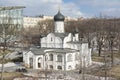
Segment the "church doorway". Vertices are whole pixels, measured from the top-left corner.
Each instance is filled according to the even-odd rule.
[[[38,68],[42,68],[41,62],[42,64],[42,58],[40,56],[38,59]]]
[[[33,68],[33,58],[29,58],[30,64],[30,68]]]

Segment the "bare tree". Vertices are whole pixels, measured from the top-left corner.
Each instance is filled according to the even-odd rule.
[[[19,8],[20,10],[17,10],[13,13],[17,14],[16,15],[18,14],[20,15],[18,16],[22,16],[22,14],[21,13],[19,14],[19,12],[20,11],[21,12],[22,11],[21,8],[24,8],[22,7],[6,7],[2,8],[4,10],[0,11],[1,22],[0,25],[0,31],[1,29],[0,36],[1,42],[0,43],[3,45],[0,45],[2,52],[2,61],[1,76],[1,80],[3,80],[4,65],[5,57],[6,53],[7,54],[6,50],[7,51],[10,45],[11,42],[12,44],[12,41],[16,41],[14,40],[18,38],[15,37],[19,35],[16,34],[19,33],[20,30],[19,29],[21,28],[21,24],[19,24],[18,17],[15,18],[17,19],[14,19],[11,15],[11,11],[13,8],[13,12],[15,8],[16,9]],[[23,18],[19,19],[20,20]],[[16,38],[14,39],[12,38]]]

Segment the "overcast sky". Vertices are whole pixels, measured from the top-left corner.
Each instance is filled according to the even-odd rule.
[[[44,15],[48,15],[52,16],[56,14],[58,10],[59,5],[61,9],[61,14],[62,12],[65,16],[78,17],[93,17],[97,16],[97,17],[101,15],[115,17],[120,17],[120,0],[0,0],[0,6],[17,6],[17,5],[21,6],[25,6],[26,8],[24,10],[24,15],[29,16],[35,16],[43,14]]]

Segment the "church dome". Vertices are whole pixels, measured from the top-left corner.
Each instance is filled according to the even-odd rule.
[[[54,21],[64,21],[65,18],[64,15],[61,14],[59,10],[58,12],[54,17]]]

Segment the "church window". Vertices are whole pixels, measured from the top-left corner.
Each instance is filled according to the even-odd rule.
[[[49,69],[53,69],[53,65],[48,66],[51,68]]]
[[[67,57],[67,61],[72,61],[72,54],[69,54]]]
[[[57,57],[57,61],[60,62],[62,62],[62,55],[58,55]]]
[[[49,60],[52,61],[53,61],[53,54],[50,54],[49,56]]]
[[[62,66],[58,66],[57,69],[62,70]]]
[[[38,68],[41,68],[41,63],[38,63]]]

